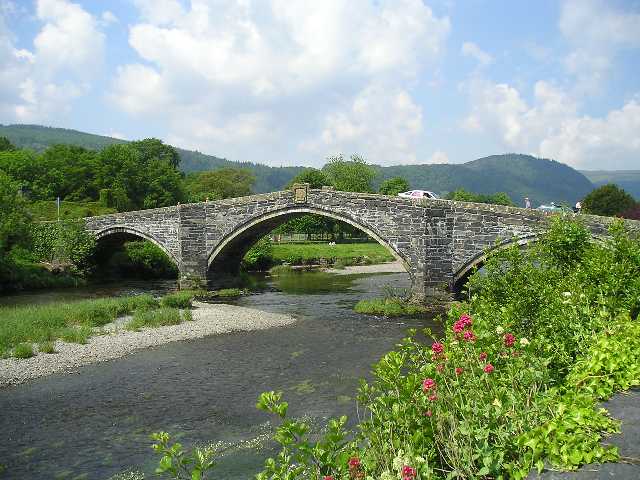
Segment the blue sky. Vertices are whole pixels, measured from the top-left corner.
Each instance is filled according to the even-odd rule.
[[[133,139],[154,136],[174,145],[232,159],[279,165],[322,165],[328,155],[359,153],[375,164],[466,162],[487,155],[508,152],[528,153],[560,161],[581,169],[640,169],[640,0],[539,0],[535,2],[475,0],[329,0],[321,2],[286,0],[109,0],[0,0],[0,123],[35,123]]]

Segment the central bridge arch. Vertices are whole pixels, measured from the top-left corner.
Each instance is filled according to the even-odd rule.
[[[236,272],[240,266],[241,260],[254,243],[279,226],[294,218],[309,214],[313,214],[329,218],[346,223],[365,233],[387,249],[403,266],[406,271],[411,275],[409,262],[395,246],[384,239],[380,233],[376,232],[375,228],[361,221],[357,221],[343,214],[324,209],[307,206],[295,206],[277,210],[255,217],[248,221],[235,227],[232,231],[223,237],[211,251],[208,255],[207,264],[209,278],[217,274],[232,273]]]

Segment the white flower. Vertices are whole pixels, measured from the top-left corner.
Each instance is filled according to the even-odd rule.
[[[496,329],[496,333],[499,335],[502,335],[504,332],[504,330],[502,326],[498,326]]]
[[[572,295],[571,292],[567,291],[563,292],[563,295],[566,297],[570,297]]]
[[[529,345],[530,342],[525,338],[524,337],[520,339],[520,345],[524,347],[524,346]]]

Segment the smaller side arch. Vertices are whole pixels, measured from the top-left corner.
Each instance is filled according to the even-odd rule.
[[[532,234],[522,237],[514,238],[504,241],[481,252],[470,259],[454,272],[452,283],[452,290],[459,291],[462,284],[469,276],[474,269],[481,266],[486,262],[487,258],[499,251],[503,250],[512,246],[513,245],[524,247],[538,240],[538,234]]]
[[[119,233],[123,233],[137,236],[149,241],[158,247],[171,258],[178,268],[180,268],[180,263],[176,255],[167,248],[163,243],[150,233],[144,232],[134,228],[125,226],[112,226],[97,231],[94,234],[97,240]]]

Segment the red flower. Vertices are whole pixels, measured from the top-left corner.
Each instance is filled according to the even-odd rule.
[[[458,375],[459,375],[463,372],[463,368],[459,367],[455,368],[455,374]]]
[[[323,480],[334,480],[334,477],[330,475],[326,476],[325,477],[324,475]]]
[[[509,348],[513,346],[516,340],[514,335],[510,333],[508,333],[504,335],[504,342],[505,346]]]
[[[431,394],[428,398],[428,400],[432,401],[432,402],[437,400],[437,396],[436,393]]]
[[[483,370],[484,370],[484,372],[488,374],[494,371],[494,367],[491,363],[487,363],[489,364],[486,364]]]
[[[443,353],[444,349],[444,345],[442,343],[436,342],[432,344],[432,351],[436,354],[438,355]]]
[[[481,352],[479,356],[479,358],[481,361],[485,361],[486,360],[488,355],[487,354],[486,352]]]
[[[462,314],[460,317],[459,322],[464,326],[462,327],[471,326],[472,324],[472,319],[470,315],[466,314]]]
[[[457,334],[461,333],[463,332],[465,328],[465,324],[460,321],[456,321],[453,326],[453,332]]]
[[[427,378],[423,380],[422,388],[425,393],[433,388],[436,388],[436,381],[431,378]]]
[[[464,332],[463,337],[465,341],[472,342],[476,340],[476,337],[472,330],[468,330]]]
[[[359,467],[360,467],[361,463],[360,459],[357,457],[353,457],[349,459],[348,464],[349,469],[355,469]]]
[[[444,370],[445,366],[444,364],[439,364],[436,366],[436,370],[439,372],[442,372]]]
[[[417,470],[409,466],[403,466],[402,471],[402,475],[404,480],[411,479],[415,478],[417,474]]]
[[[432,416],[432,412],[431,410],[427,410],[424,414],[425,416],[430,417]]]

